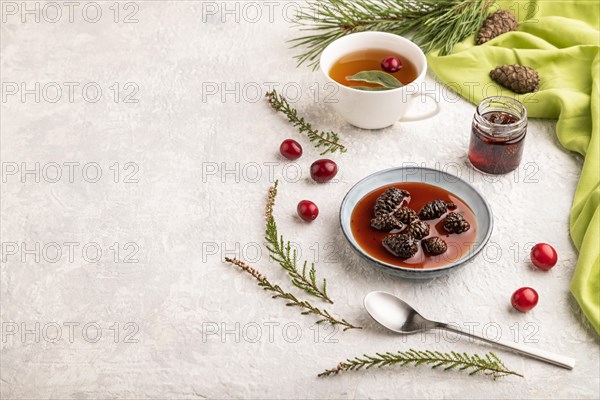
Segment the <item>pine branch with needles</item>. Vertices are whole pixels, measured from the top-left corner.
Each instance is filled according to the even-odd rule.
[[[321,155],[338,152],[343,153],[347,150],[345,146],[340,143],[338,134],[332,131],[320,131],[313,128],[311,124],[302,117],[298,116],[297,110],[290,106],[286,99],[274,90],[266,93],[267,100],[273,109],[282,113],[286,116],[289,122],[302,134],[306,134],[310,142],[313,142],[315,147],[322,150]]]
[[[225,261],[237,266],[252,276],[258,281],[258,285],[265,290],[273,293],[272,298],[279,298],[287,300],[287,306],[294,307],[300,307],[302,315],[315,315],[321,318],[315,323],[319,324],[324,323],[328,323],[334,326],[338,325],[343,327],[343,331],[351,329],[363,329],[352,324],[346,320],[334,317],[326,310],[315,307],[307,301],[300,300],[290,293],[285,291],[278,285],[271,283],[266,276],[262,275],[260,272],[243,261],[239,259],[226,257]]]
[[[296,16],[295,25],[303,32],[307,33],[290,41],[293,48],[303,48],[302,53],[295,56],[299,65],[306,64],[316,70],[319,64],[319,57],[324,48],[335,40],[351,33],[369,31],[380,31],[403,35],[413,34],[411,39],[423,48],[425,54],[439,48],[439,55],[448,55],[457,43],[479,30],[488,14],[488,9],[496,0],[468,0],[464,1],[450,0],[317,0],[309,2]]]
[[[472,376],[480,373],[495,379],[505,376],[511,375],[523,377],[523,375],[507,368],[503,362],[492,352],[487,353],[483,356],[476,354],[470,355],[466,353],[459,353],[455,352],[445,353],[427,350],[423,351],[411,349],[404,352],[400,351],[396,353],[389,352],[385,353],[378,353],[374,356],[365,355],[344,361],[339,363],[335,368],[324,371],[317,376],[322,377],[336,375],[344,371],[350,371],[363,369],[377,368],[397,365],[402,366],[413,365],[416,367],[422,365],[427,365],[434,369],[440,368],[445,371],[454,370],[454,369],[465,372]]]
[[[332,300],[327,293],[327,283],[325,278],[320,288],[317,282],[315,266],[313,262],[307,272],[307,261],[304,261],[301,273],[298,269],[297,262],[297,254],[296,249],[292,250],[290,242],[284,240],[283,236],[278,233],[276,222],[273,214],[273,210],[277,194],[278,180],[274,185],[269,188],[265,210],[266,225],[265,234],[265,239],[267,243],[267,248],[270,254],[270,258],[279,264],[287,272],[291,279],[292,284],[298,288],[316,297],[333,304]]]

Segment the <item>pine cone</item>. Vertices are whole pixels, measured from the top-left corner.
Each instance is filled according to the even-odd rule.
[[[536,91],[538,89],[540,80],[538,73],[531,67],[514,64],[515,65],[506,65],[498,66],[490,72],[490,77],[499,84],[509,89],[518,94],[522,94]]]
[[[468,231],[470,228],[470,224],[466,221],[462,215],[454,212],[450,212],[447,216],[443,224],[445,230],[450,233],[462,233]]]
[[[441,200],[434,200],[427,203],[419,212],[419,217],[423,220],[429,220],[437,218],[441,216],[446,213],[448,209],[455,209],[456,205],[452,203],[447,203]]]
[[[502,34],[516,30],[518,24],[514,15],[509,10],[499,10],[489,15],[478,32],[475,44],[480,45]]]
[[[378,197],[374,209],[375,216],[377,217],[381,215],[390,214],[392,213],[401,207],[405,198],[410,196],[410,193],[407,191],[393,187],[388,189]]]
[[[432,255],[438,255],[443,253],[447,251],[447,245],[445,241],[438,237],[433,237],[425,239],[421,242],[422,248],[423,246],[424,251]]]
[[[382,243],[385,248],[391,253],[398,257],[405,258],[409,258],[418,252],[417,241],[412,237],[408,235],[404,234],[395,234],[393,235],[389,235],[384,238]]]
[[[413,209],[406,207],[402,207],[394,213],[394,217],[405,224],[409,224],[413,221],[418,220],[418,217],[416,213]]]
[[[372,219],[371,222],[371,226],[376,229],[384,231],[389,231],[393,229],[404,229],[405,225],[392,214],[384,214],[386,215],[381,215]]]
[[[408,227],[407,234],[418,240],[419,240],[429,235],[430,228],[428,223],[418,220],[414,220],[416,221],[411,222]]]

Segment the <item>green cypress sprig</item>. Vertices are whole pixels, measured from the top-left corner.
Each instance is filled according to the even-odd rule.
[[[400,351],[396,353],[378,353],[374,356],[364,355],[361,357],[357,357],[341,362],[334,368],[330,369],[318,374],[319,377],[334,375],[344,371],[350,371],[363,369],[369,369],[373,367],[383,367],[396,365],[403,366],[412,365],[416,367],[422,365],[427,365],[434,369],[440,368],[446,371],[456,369],[467,373],[472,376],[480,373],[494,379],[509,375],[524,377],[523,375],[507,368],[503,362],[492,352],[487,353],[483,356],[476,354],[470,355],[466,353],[459,353],[455,352],[445,353],[427,350],[423,351],[411,349],[405,352]]]
[[[258,281],[258,285],[265,290],[274,293],[271,298],[281,298],[288,301],[286,305],[292,307],[297,307],[302,308],[301,315],[315,315],[321,318],[316,322],[317,324],[328,323],[334,326],[337,325],[342,326],[344,331],[351,329],[363,329],[352,324],[346,320],[334,317],[326,310],[315,307],[307,301],[300,300],[290,293],[285,291],[278,285],[271,283],[266,276],[262,275],[260,272],[243,261],[239,259],[226,257],[225,261],[235,265],[251,275]]]
[[[380,31],[402,35],[413,34],[412,40],[421,46],[426,53],[439,48],[439,55],[448,55],[455,45],[468,36],[479,30],[488,14],[488,9],[496,0],[468,0],[464,1],[450,0],[316,0],[311,2],[296,15],[295,23],[301,31],[310,33],[291,40],[292,48],[304,48],[303,52],[295,57],[299,65],[306,64],[314,69],[318,67],[320,54],[327,45],[339,38],[351,33],[367,31]]]
[[[303,262],[302,272],[299,271],[297,265],[297,254],[296,249],[292,250],[290,242],[284,240],[283,236],[278,233],[276,222],[273,214],[273,210],[277,194],[278,180],[274,185],[269,188],[265,210],[266,225],[265,234],[266,246],[270,254],[270,258],[279,264],[287,272],[291,279],[292,284],[298,288],[316,297],[333,304],[332,300],[327,293],[327,283],[325,278],[320,288],[317,282],[315,266],[313,262],[307,274],[307,261]]]
[[[340,143],[338,134],[332,131],[320,131],[313,128],[311,124],[302,117],[298,116],[297,110],[291,107],[285,98],[276,92],[276,89],[266,93],[267,99],[272,108],[284,114],[292,125],[297,128],[301,134],[306,134],[310,142],[313,142],[314,146],[319,149],[323,149],[321,155],[338,152],[342,153],[346,152],[346,147]]]

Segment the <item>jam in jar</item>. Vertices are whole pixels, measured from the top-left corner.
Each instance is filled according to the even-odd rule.
[[[474,116],[468,157],[470,161],[475,168],[483,172],[491,174],[505,174],[517,168],[521,162],[527,128],[527,113],[523,104],[513,98],[501,96],[493,96],[485,99],[478,105]]]

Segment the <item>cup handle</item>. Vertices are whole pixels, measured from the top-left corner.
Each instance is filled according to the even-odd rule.
[[[439,101],[431,94],[419,92],[411,93],[411,96],[419,95],[421,96],[425,96],[433,100],[435,104],[435,109],[420,115],[411,116],[405,117],[401,117],[400,122],[412,122],[419,121],[431,118],[437,115],[441,111],[441,107]]]

